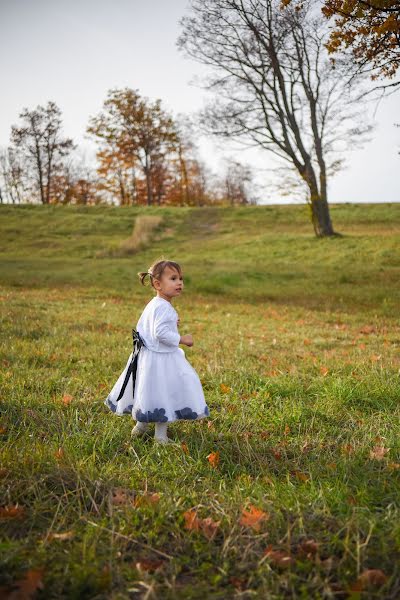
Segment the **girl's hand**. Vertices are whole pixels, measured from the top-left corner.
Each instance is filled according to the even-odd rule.
[[[180,339],[180,343],[186,345],[190,347],[193,346],[193,338],[191,334],[187,334],[183,336],[182,335]]]

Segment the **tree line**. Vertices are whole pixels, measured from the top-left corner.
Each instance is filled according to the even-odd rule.
[[[44,204],[57,203],[95,204],[109,202],[125,205],[163,205],[248,204],[254,202],[252,195],[252,175],[249,167],[233,160],[226,161],[225,172],[221,177],[215,176],[200,159],[190,126],[183,118],[175,120],[162,108],[160,99],[153,102],[140,96],[138,91],[126,88],[110,90],[101,112],[90,120],[87,131],[97,142],[97,169],[89,166],[74,153],[77,148],[72,139],[64,137],[62,129],[62,113],[54,101],[31,110],[25,108],[20,115],[21,124],[12,127],[11,145],[0,154],[0,201],[15,203],[34,201]]]
[[[315,233],[319,237],[336,235],[330,216],[328,195],[330,178],[343,167],[345,150],[359,147],[369,138],[372,128],[366,117],[365,99],[376,89],[384,93],[396,91],[400,83],[396,78],[400,60],[400,0],[190,0],[190,13],[181,20],[181,33],[176,45],[189,57],[207,66],[209,73],[206,86],[213,98],[195,120],[201,132],[261,149],[276,159],[277,186],[281,194],[289,191],[307,200]],[[11,146],[1,155],[1,177],[0,199],[19,203],[28,193],[42,202],[89,203],[112,201],[121,205],[142,204],[202,205],[212,203],[248,204],[255,201],[252,195],[253,170],[237,160],[228,162],[224,176],[217,178],[200,159],[193,132],[184,118],[173,118],[162,108],[160,100],[152,101],[141,97],[136,89],[110,89],[100,113],[90,119],[87,130],[98,146],[96,172],[71,160],[75,148],[72,140],[61,136],[61,112],[54,103],[21,112],[21,125],[12,127]]]

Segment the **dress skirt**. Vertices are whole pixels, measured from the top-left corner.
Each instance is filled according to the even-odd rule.
[[[209,411],[198,374],[188,361],[183,350],[179,347],[170,352],[156,352],[142,346],[137,354],[136,379],[134,385],[132,376],[126,381],[132,361],[133,352],[130,356],[124,369],[104,403],[117,415],[130,414],[137,422],[170,422],[178,420],[192,420],[204,418],[209,416]]]

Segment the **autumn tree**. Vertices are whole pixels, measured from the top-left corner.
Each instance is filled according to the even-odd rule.
[[[91,118],[87,131],[97,139],[100,145],[98,156],[102,170],[112,171],[117,163],[120,169],[119,184],[122,186],[128,172],[134,173],[139,169],[144,176],[146,187],[146,199],[148,205],[152,205],[155,197],[158,201],[162,194],[159,184],[159,171],[167,155],[176,148],[177,137],[172,118],[162,109],[160,99],[153,102],[140,97],[139,93],[135,90],[127,88],[120,90],[116,89],[110,90],[102,111],[98,116]],[[121,188],[121,200],[124,193]]]
[[[360,70],[370,73],[372,79],[384,78],[393,79],[397,73],[400,65],[400,0],[323,0],[322,12],[329,18],[334,18],[334,26],[327,46],[330,52],[335,54],[344,49],[350,49],[353,57]],[[392,83],[378,86],[378,89],[399,88],[400,81],[393,81]]]
[[[354,91],[356,83],[351,88],[347,84],[351,76],[349,65],[338,61],[333,65],[325,48],[329,35],[326,20],[319,14],[315,14],[309,2],[303,2],[303,8],[290,6],[282,10],[280,0],[191,0],[191,15],[181,20],[182,31],[177,44],[187,55],[211,68],[207,87],[218,96],[202,114],[202,122],[205,129],[213,134],[262,148],[278,158],[306,184],[314,229],[317,236],[330,236],[335,234],[330,216],[328,201],[328,179],[341,167],[342,157],[336,152],[361,141],[361,137],[369,128],[362,123]]]
[[[32,185],[33,192],[37,192],[42,203],[47,204],[51,201],[53,179],[62,167],[64,160],[74,147],[73,140],[62,137],[62,126],[61,111],[54,102],[49,101],[46,106],[38,106],[33,110],[24,109],[18,117],[23,121],[19,126],[13,126],[11,135],[12,149],[17,153],[22,164],[27,178]]]

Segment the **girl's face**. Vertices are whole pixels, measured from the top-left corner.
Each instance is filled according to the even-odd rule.
[[[169,300],[181,294],[183,289],[183,276],[179,274],[176,270],[169,267],[166,267],[161,277],[161,280],[154,280],[154,285],[157,291],[157,295]]]

